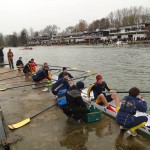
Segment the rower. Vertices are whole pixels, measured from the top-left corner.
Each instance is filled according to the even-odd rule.
[[[88,97],[88,101],[90,102],[91,101],[90,96],[90,92],[93,91],[94,95],[94,99],[96,103],[97,104],[101,105],[105,105],[107,108],[108,109],[112,111],[112,112],[116,112],[115,111],[109,104],[110,101],[111,103],[112,99],[113,101],[112,94],[111,95],[107,95],[104,93],[105,91],[106,90],[110,92],[110,93],[113,92],[114,94],[114,91],[109,88],[108,84],[104,81],[102,79],[102,75],[98,74],[96,77],[96,82],[90,86],[87,93]]]
[[[33,74],[34,73],[38,70],[37,69],[36,66],[37,68],[37,65],[32,57],[30,64],[29,62],[29,64]]]
[[[19,58],[16,63],[16,67],[18,68],[18,71],[21,71],[24,66],[22,59],[22,57],[19,57]]]
[[[81,122],[84,118],[85,116],[89,111],[86,106],[86,104],[83,100],[81,96],[81,93],[84,88],[84,83],[82,81],[78,81],[76,84],[76,85],[71,86],[69,89],[66,93],[66,99],[67,103],[62,109],[65,114],[69,117],[69,120],[75,123],[81,123]]]
[[[46,67],[42,67],[44,68],[37,71],[37,72],[33,74],[32,78],[35,83],[37,83],[37,86],[39,82],[40,83],[47,81],[45,82],[51,85],[51,80],[48,75],[49,66],[48,68],[48,66],[44,66]],[[46,90],[49,91],[49,90],[50,89]]]
[[[64,73],[67,73],[69,78],[71,78],[72,80],[73,76],[68,72],[67,67],[63,67],[62,69],[63,71],[58,75],[58,79],[62,78]]]
[[[32,62],[30,61],[24,66],[23,71],[24,75],[25,73],[25,77],[29,77],[30,76],[32,72],[29,64]]]
[[[56,97],[58,95],[58,91],[63,89],[67,89],[68,90],[70,86],[68,82],[68,73],[64,73],[62,78],[61,78],[54,83],[52,87],[52,92]]]
[[[142,127],[147,123],[148,119],[146,116],[141,116],[135,117],[136,111],[145,112],[147,111],[147,104],[143,98],[138,94],[140,94],[140,90],[138,88],[134,87],[129,90],[129,95],[124,97],[121,103],[120,109],[117,110],[119,110],[117,114],[116,119],[117,123],[120,125],[120,129],[128,129],[127,132],[128,134],[133,136],[137,136],[136,130]]]

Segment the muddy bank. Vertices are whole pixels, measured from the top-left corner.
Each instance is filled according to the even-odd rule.
[[[150,145],[149,139],[141,135],[135,138],[129,136],[125,133],[120,131],[118,126],[115,121],[106,116],[103,116],[102,120],[97,122],[89,123],[84,123],[80,125],[76,125],[67,121],[67,117],[62,113],[60,109],[56,107],[56,106],[52,108],[32,119],[29,123],[22,127],[15,130],[10,130],[6,125],[16,123],[32,116],[46,108],[54,104],[56,100],[50,92],[45,92],[44,94],[41,90],[43,89],[33,89],[32,90],[33,86],[24,87],[13,89],[9,89],[4,91],[0,91],[0,105],[2,109],[5,121],[7,135],[10,137],[14,135],[19,135],[23,138],[22,140],[10,145],[11,150],[66,150],[96,150],[100,148],[102,149],[121,150],[126,150],[130,149],[135,150],[148,150]],[[30,81],[25,82],[24,76],[16,78],[0,81],[0,89],[8,87],[18,86],[33,83]],[[5,74],[1,74],[2,72],[11,71],[5,68],[0,68],[0,80],[7,78],[22,75],[16,71],[13,71]]]

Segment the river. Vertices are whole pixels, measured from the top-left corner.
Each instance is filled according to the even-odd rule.
[[[103,79],[109,84],[110,88],[120,91],[124,90],[128,91],[131,87],[136,86],[142,91],[150,91],[150,45],[128,45],[120,47],[108,46],[94,45],[86,46],[61,46],[37,47],[33,47],[33,50],[20,50],[22,47],[12,48],[14,55],[14,64],[21,55],[23,58],[23,62],[26,63],[32,58],[34,58],[36,63],[41,64],[44,62],[48,62],[49,65],[66,66],[77,67],[75,68],[87,71],[91,71],[91,73],[100,73],[103,75]],[[74,146],[77,145],[79,150],[95,150],[101,148],[101,149],[124,150],[132,149],[141,150],[146,150],[150,149],[148,145],[150,144],[149,140],[141,135],[140,138],[129,138],[128,135],[123,136],[123,133],[119,133],[119,129],[114,120],[112,120],[108,117],[104,117],[103,122],[89,124],[85,126],[75,127],[69,130],[71,131],[70,137],[65,137],[68,139],[61,139],[60,144],[62,149],[70,149],[75,150]],[[89,86],[89,84],[95,82],[95,76],[91,76],[90,78],[86,78],[85,81],[86,86]],[[148,104],[148,108],[150,108],[150,94],[140,94],[144,97]],[[78,139],[74,143],[70,141],[72,136],[78,136],[82,139],[79,143]],[[4,51],[5,60],[7,61],[7,52],[9,48],[5,48]],[[75,76],[79,76],[77,72],[70,72]],[[125,94],[120,94],[121,99]],[[72,132],[74,129],[77,133]],[[149,114],[150,113],[150,109],[148,109]],[[71,142],[72,144],[68,143]],[[90,126],[93,125],[93,127]]]

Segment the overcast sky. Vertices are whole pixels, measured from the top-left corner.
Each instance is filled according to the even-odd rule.
[[[141,6],[150,8],[150,0],[0,0],[0,33],[3,33],[4,35],[8,34],[12,34],[14,32],[20,32],[24,27],[28,30],[32,27],[35,31],[39,31],[49,25],[53,25],[54,24],[60,27],[60,31],[64,30],[66,27],[70,26],[74,26],[78,23],[80,19],[87,21],[87,23],[91,23],[93,20],[100,19],[107,16],[111,11],[115,11],[118,9],[126,8],[130,8],[132,6]]]

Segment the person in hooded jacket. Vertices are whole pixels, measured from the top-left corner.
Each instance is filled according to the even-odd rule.
[[[63,112],[70,118],[68,119],[73,119],[78,122],[80,123],[80,122],[85,116],[89,111],[86,106],[86,104],[83,100],[81,94],[81,93],[84,88],[84,83],[82,81],[78,81],[76,84],[76,85],[71,86],[68,90],[66,94],[67,105],[63,108]]]
[[[118,111],[116,118],[117,123],[120,125],[120,129],[128,129],[127,132],[130,135],[135,136],[137,135],[136,131],[137,129],[142,127],[143,126],[147,123],[148,119],[146,116],[141,116],[135,117],[136,111],[145,112],[147,111],[147,104],[143,98],[138,94],[140,94],[140,90],[138,88],[134,87],[129,90],[129,95],[124,97],[122,101],[121,100],[121,105],[122,106],[118,106]],[[120,110],[119,108],[120,107]]]
[[[32,77],[33,81],[37,82],[36,83],[40,82],[45,79],[51,80],[48,75],[49,66],[48,68],[48,66],[44,66],[46,67],[42,67],[44,68],[39,70],[35,73],[34,73]]]

